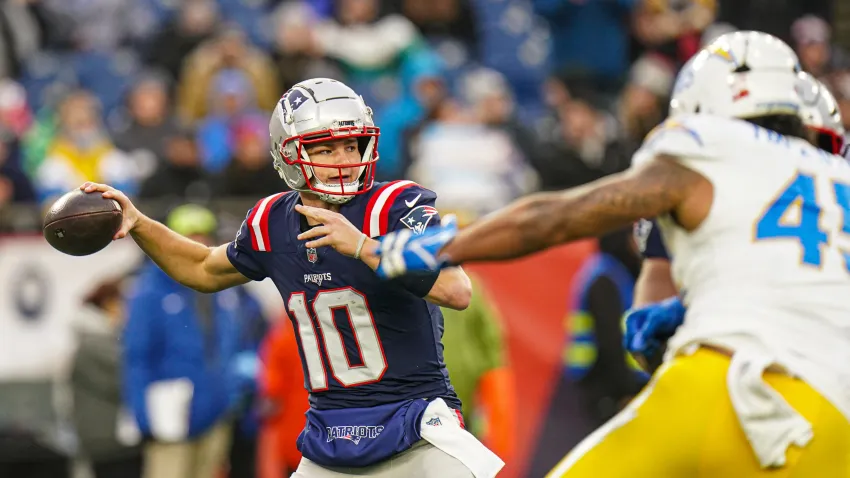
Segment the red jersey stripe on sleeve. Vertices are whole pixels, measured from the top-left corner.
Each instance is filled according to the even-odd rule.
[[[259,201],[252,212],[249,216],[249,222],[251,235],[252,245],[255,251],[260,251],[264,252],[271,251],[271,247],[269,235],[269,214],[274,203],[288,192],[282,192],[267,197]]]

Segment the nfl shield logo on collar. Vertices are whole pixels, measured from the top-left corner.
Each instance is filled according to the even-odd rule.
[[[318,259],[317,249],[313,248],[307,248],[306,251],[307,258],[310,263],[316,263]]]

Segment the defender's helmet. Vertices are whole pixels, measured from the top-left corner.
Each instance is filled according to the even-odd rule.
[[[835,98],[826,86],[808,73],[803,72],[799,74],[798,93],[802,100],[801,118],[807,127],[817,133],[817,144],[820,148],[835,154],[841,154],[843,149],[845,132],[841,115]]]
[[[355,195],[362,194],[371,188],[374,180],[375,164],[378,159],[377,144],[380,130],[374,124],[372,111],[353,90],[341,82],[325,78],[315,78],[297,84],[287,91],[278,103],[272,115],[269,126],[271,153],[274,159],[274,167],[290,188],[297,191],[311,191],[324,201],[339,204],[347,202]],[[357,138],[362,161],[351,164],[325,164],[313,162],[305,150],[307,145],[342,138]],[[339,179],[330,184],[321,182],[315,175],[316,168],[332,168],[337,170]],[[342,175],[344,169],[357,169],[354,177],[345,182]]]
[[[738,31],[722,35],[705,47],[684,66],[677,78],[670,104],[671,117],[682,114],[705,113],[726,117],[747,118],[778,114],[798,115],[802,104],[794,88],[800,68],[797,56],[789,46],[776,37],[756,31]]]

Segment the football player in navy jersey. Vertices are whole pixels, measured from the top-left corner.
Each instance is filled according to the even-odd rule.
[[[650,220],[642,219],[634,226],[634,237],[643,260],[640,274],[635,285],[634,308],[640,307],[671,297],[677,293],[670,271],[670,259],[657,225],[654,219]]]
[[[298,83],[281,98],[271,117],[269,129],[274,168],[292,191],[263,198],[251,209],[232,243],[210,248],[179,235],[139,212],[123,193],[103,184],[86,183],[80,188],[118,201],[124,210],[124,222],[115,239],[128,235],[172,278],[198,291],[211,292],[269,277],[278,288],[296,332],[311,407],[297,445],[304,457],[294,477],[327,478],[356,475],[387,477],[493,478],[504,463],[464,429],[459,402],[450,382],[442,356],[443,319],[439,307],[466,309],[472,292],[469,279],[459,267],[384,282],[374,273],[380,259],[369,252],[377,243],[375,238],[400,228],[416,234],[441,221],[435,206],[436,194],[408,180],[373,184],[379,130],[362,98],[341,82],[319,78]]]
[[[624,346],[634,357],[644,370],[652,373],[660,366],[666,342],[682,322],[684,310],[677,296],[678,292],[672,277],[669,254],[655,220],[640,219],[634,226],[634,237],[642,258],[641,270],[635,284],[633,308],[626,313],[626,328],[623,339]],[[661,310],[669,313],[661,314]]]

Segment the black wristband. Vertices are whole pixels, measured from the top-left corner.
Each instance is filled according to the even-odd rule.
[[[427,271],[423,272],[412,272],[394,280],[407,290],[418,297],[423,298],[427,296],[433,287],[439,276],[440,271]]]

